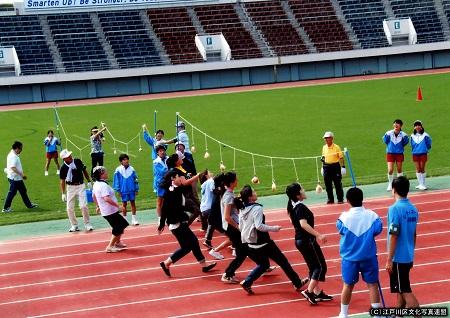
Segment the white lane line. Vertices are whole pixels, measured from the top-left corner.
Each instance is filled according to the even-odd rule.
[[[109,262],[113,262],[126,261],[134,259],[140,259],[148,257],[155,257],[155,255],[149,256],[143,256],[139,257],[115,260],[109,260],[97,262],[94,262],[78,264],[62,266],[32,270],[0,274],[0,277],[6,277],[25,274],[32,273],[50,271],[63,269],[83,267],[84,266],[89,266],[108,263]],[[428,221],[420,223],[420,221],[419,225],[434,223],[440,223],[450,221],[450,217],[449,219],[444,219]],[[336,231],[331,233],[324,233],[327,237],[340,235]],[[287,238],[283,239],[274,240],[277,242],[288,240],[293,238]],[[166,244],[176,244],[175,240],[170,242],[163,243],[159,245]],[[95,252],[90,252],[87,254],[94,253],[106,253],[104,252],[97,251]],[[156,255],[157,256],[161,256],[171,252],[165,252],[164,254],[160,254]],[[139,247],[134,247],[134,249],[141,248]],[[67,256],[75,256],[71,254]],[[286,228],[283,230],[287,230]]]
[[[36,318],[63,315],[74,313],[87,312],[95,310],[108,309],[119,307],[155,302],[185,298],[216,294],[221,293],[233,291],[242,291],[242,288],[234,288],[218,290],[200,293],[196,293],[192,294],[158,298],[124,303],[116,304],[109,304],[105,306],[100,306],[67,311],[40,315],[34,316],[30,316],[27,318]],[[421,282],[412,284],[412,286],[432,284],[446,282],[450,282],[450,278],[441,280]],[[250,306],[240,307],[239,308],[251,308],[255,306],[271,305],[279,303],[292,302],[290,301],[280,301],[282,302],[277,302],[255,305]],[[283,284],[291,282],[286,281],[284,282],[280,282],[255,286],[256,287],[262,287]],[[209,313],[222,312],[236,310],[237,308],[226,308],[218,311],[204,312]],[[292,301],[305,301],[305,299],[300,299],[298,298]],[[188,315],[195,315],[204,314],[204,313],[196,313]],[[175,316],[171,318],[180,317],[189,317],[184,315],[182,316]],[[434,265],[439,263],[430,263],[426,265]],[[332,275],[335,277],[339,277],[342,275]],[[384,287],[381,289],[388,289],[388,287]],[[359,292],[368,292],[364,290]],[[340,294],[336,294],[332,296],[337,296]],[[422,264],[420,265],[424,266],[427,264]]]
[[[36,248],[3,252],[0,252],[0,255],[40,250],[47,250],[53,248],[62,248],[72,246],[77,246],[85,244],[99,243],[103,243],[104,239],[100,241],[80,242],[70,244],[53,246],[42,248]],[[75,235],[70,236],[64,235],[65,236],[51,235],[44,237],[37,237],[29,239],[6,242],[0,242],[0,244],[5,244],[12,243],[12,244],[33,242],[48,240],[53,240],[59,237],[63,239],[70,239]],[[378,210],[387,209],[393,202],[392,198],[383,197],[379,198],[368,199],[364,201],[365,203],[372,202],[385,201],[388,199],[392,201],[390,204],[382,207],[372,208],[372,210]],[[285,214],[287,219],[286,209],[282,208],[283,209],[268,209],[264,214],[276,214],[281,213]],[[440,200],[427,201],[414,203],[415,205],[431,204],[450,201],[450,199],[442,199]],[[410,196],[431,196],[434,194],[449,193],[450,191],[446,190],[444,191],[438,191],[427,193],[420,193]],[[340,215],[342,211],[334,212],[321,214],[316,215],[316,218],[321,218],[325,216],[336,215]],[[109,233],[110,229],[101,229],[90,235]],[[138,229],[150,228],[154,228],[156,232],[156,224],[150,224],[141,226]],[[133,238],[137,238],[158,236],[158,234],[145,235],[133,237]],[[321,203],[316,205],[313,204],[308,207],[330,207]],[[169,235],[171,234],[166,232],[160,235]],[[345,210],[349,210],[347,206]],[[197,229],[193,232],[199,231]]]
[[[125,271],[94,275],[69,278],[64,279],[40,282],[2,287],[1,286],[0,290],[5,290],[17,288],[34,287],[42,285],[61,283],[70,282],[87,279],[92,279],[104,277],[108,277],[118,275],[124,275],[131,274],[153,270],[160,270],[160,267],[153,267],[149,268],[145,268]],[[132,258],[117,260],[115,261],[125,261],[146,258],[160,257],[167,256],[167,253],[163,254],[142,257],[136,258]],[[418,237],[435,235],[446,234],[450,233],[450,229],[449,231],[438,232],[430,233],[418,234]],[[186,266],[197,265],[197,263],[192,262],[190,263],[185,263],[174,265],[172,266],[176,268]],[[291,253],[298,253],[297,248],[292,250],[285,250],[282,252],[286,254]],[[335,245],[331,245],[323,246],[322,249],[329,248],[335,248],[340,246],[337,244]],[[338,262],[340,261],[339,257],[334,259],[329,259],[326,261],[330,263],[334,262]],[[294,263],[290,265],[294,266],[307,265],[303,263]],[[377,240],[377,243],[384,241],[386,241],[386,238]],[[224,261],[230,261],[234,258],[225,258]],[[429,247],[424,248],[417,248],[417,250],[429,249]],[[210,277],[210,275],[206,276],[200,276],[194,278],[206,277]],[[383,255],[387,253],[383,252],[382,253],[378,253],[378,255]],[[243,272],[247,272],[245,271],[238,271],[238,273]],[[292,240],[292,238],[287,239],[282,240]],[[176,279],[179,280],[186,280],[184,279]],[[174,279],[169,282],[175,281]]]
[[[47,257],[30,259],[20,260],[14,260],[10,262],[4,262],[0,263],[0,265],[8,265],[12,263],[16,264],[22,262],[26,262],[30,261],[34,262],[39,260],[52,259],[85,255],[93,254],[102,253],[102,251],[93,251],[91,252],[85,252],[81,253],[52,256]],[[99,244],[101,243],[105,244],[105,240],[100,241],[88,242],[81,242],[78,244],[74,244],[44,248],[41,248],[25,250],[12,251],[1,254],[2,255],[16,253],[29,252],[33,251],[46,250],[56,248],[60,249],[74,246]],[[444,208],[446,209],[441,209],[420,211],[420,215],[445,211],[450,210],[450,208]],[[153,234],[149,235],[143,236],[126,237],[126,240],[129,241],[135,239],[149,238],[155,236],[160,236],[157,234]],[[139,247],[149,247],[177,243],[170,241],[172,242],[150,244],[138,246]],[[319,223],[315,225],[318,227],[326,226],[330,225],[335,224],[335,220],[334,222],[324,223]],[[286,218],[275,220],[270,220],[269,223],[281,222],[290,221]],[[293,229],[292,225],[287,227],[284,227],[280,230],[291,230]],[[168,231],[161,235],[173,235]],[[340,215],[341,212],[337,213],[333,213],[328,215]],[[217,235],[216,238],[226,237],[223,235]],[[373,208],[374,211],[381,209],[382,208]],[[383,216],[381,218],[385,220],[386,216]],[[198,230],[193,231],[197,232]]]
[[[307,301],[304,299],[294,299],[292,300],[288,300],[261,304],[245,306],[236,307],[232,307],[224,309],[210,311],[200,312],[182,315],[174,316],[170,316],[167,318],[180,318],[198,316],[218,313],[227,312],[246,309],[250,309],[267,306],[290,303],[294,302],[303,301]],[[426,282],[412,283],[411,286],[418,286],[428,284],[432,284],[446,282],[450,282],[450,279],[439,280],[430,282]],[[354,291],[353,294],[368,293],[368,290],[360,290],[358,291]],[[331,296],[337,297],[341,294],[333,294]],[[386,290],[390,287],[383,287],[382,290]],[[351,316],[360,315],[358,314],[352,314]],[[443,304],[442,302],[435,304]],[[45,317],[43,316],[35,316],[38,317]],[[368,314],[366,312],[361,314]],[[240,315],[244,315],[241,312]]]
[[[24,303],[59,298],[93,294],[104,292],[121,290],[133,288],[146,287],[154,285],[162,284],[167,283],[172,283],[189,280],[197,279],[206,277],[210,277],[212,275],[205,275],[201,276],[191,277],[186,278],[161,281],[145,283],[100,289],[78,292],[48,296],[33,298],[12,301],[8,302],[0,303],[0,306],[13,304]],[[435,265],[447,263],[450,263],[450,259],[446,261],[440,261],[421,264],[414,264],[415,267],[429,265]],[[450,245],[441,245],[443,246],[429,247],[415,250],[426,250],[440,248],[450,247]],[[341,273],[336,275],[332,275],[326,276],[329,278],[336,277],[340,277]],[[328,260],[329,263],[338,261],[341,259],[337,258],[335,259]],[[300,266],[306,263],[299,263],[297,264],[291,264],[291,266]],[[236,273],[247,272],[248,270],[244,271],[238,271]],[[265,286],[267,285],[255,285],[254,287]],[[204,293],[194,294],[192,295],[203,295]],[[241,290],[241,287],[232,290]],[[164,300],[171,299],[170,297],[166,297]],[[377,255],[383,255],[387,253],[380,253]],[[380,269],[380,271],[384,271],[384,269]],[[288,281],[284,281],[280,283],[284,283]],[[279,284],[278,282],[272,284]],[[176,298],[179,296],[173,296]]]

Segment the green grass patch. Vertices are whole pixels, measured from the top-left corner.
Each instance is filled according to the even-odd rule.
[[[153,131],[153,111],[158,110],[158,127],[165,130],[167,138],[175,136],[176,111],[208,134],[224,143],[249,152],[268,156],[294,158],[320,155],[323,144],[322,134],[329,129],[335,133],[335,143],[349,149],[357,184],[386,181],[385,147],[381,139],[386,130],[391,129],[393,120],[400,117],[405,123],[404,130],[410,134],[414,120],[420,119],[433,139],[433,148],[429,157],[427,172],[429,176],[449,174],[450,168],[447,158],[450,148],[447,138],[449,100],[447,94],[449,74],[379,80],[371,80],[349,83],[226,94],[87,106],[59,108],[58,111],[67,136],[80,148],[86,147],[91,127],[105,121],[114,138],[127,142],[141,132],[141,126],[144,122]],[[28,211],[17,196],[13,202],[14,213],[0,215],[0,225],[62,218],[66,217],[65,206],[60,200],[58,177],[53,162],[50,168],[50,176],[44,177],[45,152],[43,142],[48,129],[56,129],[55,118],[53,109],[1,112],[0,119],[6,129],[2,129],[0,151],[5,159],[13,140],[20,140],[25,144],[21,158],[24,169],[29,178],[26,182],[30,198],[41,206],[38,210]],[[204,136],[187,128],[188,132],[196,147],[195,159],[198,170],[208,168],[216,173],[219,169],[220,153],[227,169],[236,168],[241,186],[249,182],[253,175],[252,157],[216,143],[208,138],[207,147],[211,157],[206,160],[203,156],[206,148]],[[127,145],[131,163],[138,172],[141,188],[137,201],[138,210],[154,207],[155,199],[152,189],[152,165],[150,150],[141,137],[142,152],[137,139]],[[285,186],[296,179],[292,160],[273,160],[274,179],[279,193],[284,192]],[[272,193],[272,168],[270,159],[255,156],[256,173],[262,182],[255,187],[260,195]],[[316,186],[316,165],[314,160],[296,160],[295,164],[301,182],[310,190]],[[127,150],[127,146],[116,142],[107,134],[104,148],[106,152],[105,165],[112,171],[117,167],[119,154]],[[79,151],[69,143],[69,148],[90,167],[89,147]],[[414,170],[408,146],[404,168],[408,176],[415,178]],[[4,201],[8,187],[6,177],[0,179],[0,199]],[[415,102],[418,85],[422,87],[424,98],[423,102]],[[344,179],[346,186],[352,182],[347,175]]]

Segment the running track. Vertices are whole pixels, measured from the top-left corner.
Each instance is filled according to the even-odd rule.
[[[123,240],[131,247],[126,251],[114,254],[105,254],[104,249],[110,236],[109,231],[98,231],[28,239],[0,243],[0,317],[131,317],[260,317],[262,313],[268,317],[296,317],[300,316],[333,317],[339,313],[339,294],[341,287],[338,246],[338,237],[335,227],[335,222],[340,213],[347,205],[322,206],[310,206],[316,216],[317,230],[328,235],[328,242],[322,247],[329,267],[326,283],[322,285],[327,293],[337,296],[334,301],[311,306],[294,289],[283,272],[279,269],[259,279],[254,286],[255,295],[249,296],[237,285],[227,285],[220,282],[220,276],[232,257],[230,251],[224,251],[226,259],[218,262],[216,269],[206,274],[202,273],[191,253],[171,268],[172,278],[166,278],[158,264],[179,246],[167,229],[162,235],[157,235],[155,225],[128,227]],[[435,291],[450,290],[450,190],[413,194],[410,199],[418,206],[420,212],[415,263],[411,276],[414,290],[421,304],[436,303],[450,300],[448,293]],[[308,272],[300,254],[295,248],[293,240],[293,229],[284,210],[266,210],[267,223],[282,225],[284,229],[271,235],[288,258],[296,271],[303,277]],[[388,291],[388,277],[383,269],[386,257],[386,235],[385,230],[377,239],[380,270],[380,279],[387,305],[394,305],[395,301]],[[350,314],[367,312],[368,298],[364,283],[356,285],[350,309]],[[385,220],[387,208],[394,200],[390,198],[366,200],[365,206],[374,210]],[[239,279],[243,279],[254,264],[247,260],[236,274]],[[213,242],[217,244],[224,238],[216,235]],[[197,224],[193,224],[195,232],[201,237]]]

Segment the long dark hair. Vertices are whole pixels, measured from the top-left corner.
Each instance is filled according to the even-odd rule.
[[[249,200],[251,196],[252,198],[253,192],[253,190],[251,186],[250,185],[246,185],[241,189],[239,197],[235,198],[234,200],[234,204],[237,208],[241,210],[245,208],[245,206],[249,204]]]
[[[221,196],[222,196],[225,191],[224,182],[224,173],[220,173],[220,174],[215,176],[214,178],[214,182],[215,188],[213,192],[218,195]]]
[[[289,200],[287,206],[287,212],[289,216],[293,212],[293,208],[291,202],[289,201],[295,202],[299,201],[298,200],[297,196],[299,195],[302,189],[301,185],[299,183],[295,182],[286,187],[286,195],[288,196]]]
[[[169,169],[169,170],[165,175],[160,184],[160,187],[166,189],[167,191],[172,184],[172,178],[174,178],[178,175],[179,176],[183,176],[182,172],[177,169]]]
[[[237,176],[235,172],[230,171],[230,172],[225,173],[223,181],[223,184],[228,187],[234,182],[236,181]]]

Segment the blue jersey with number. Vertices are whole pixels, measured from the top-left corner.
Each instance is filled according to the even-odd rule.
[[[398,236],[396,249],[394,253],[393,261],[399,263],[411,263],[414,259],[415,236],[418,220],[418,209],[406,198],[402,198],[390,207],[388,211],[388,238],[387,243],[389,247],[390,232],[391,233]]]

